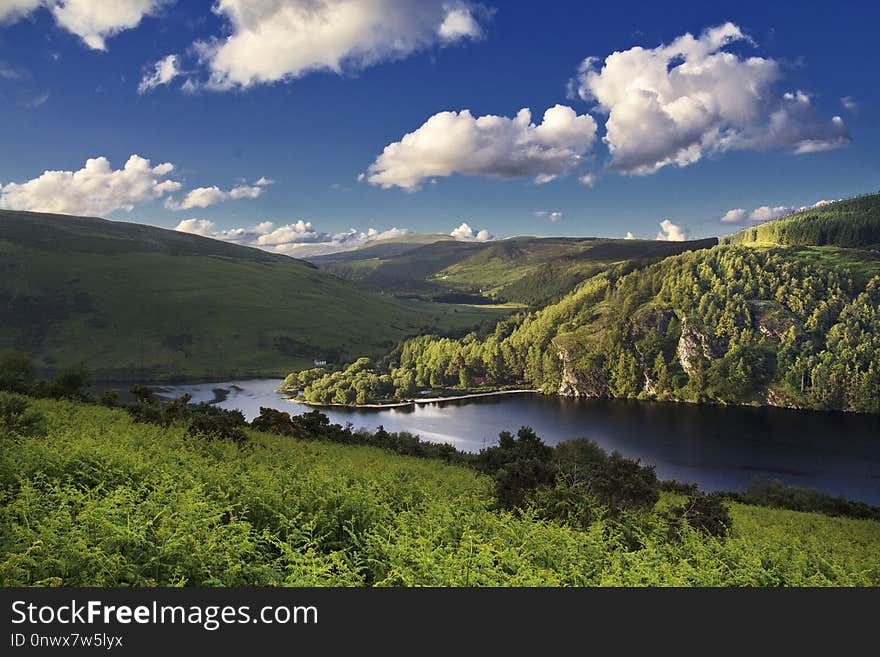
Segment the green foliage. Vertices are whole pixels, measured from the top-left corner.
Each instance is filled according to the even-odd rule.
[[[776,508],[819,513],[831,516],[841,516],[853,518],[868,518],[880,521],[880,507],[873,507],[859,501],[853,501],[818,491],[794,486],[788,486],[779,480],[771,480],[755,476],[745,493],[729,493],[727,496],[743,503]]]
[[[37,369],[31,358],[25,354],[13,351],[5,351],[0,354],[0,390],[26,394],[31,390],[36,380]]]
[[[880,194],[872,194],[826,204],[795,213],[787,217],[744,230],[724,239],[727,244],[747,244],[752,243],[782,245],[810,245],[821,246],[832,245],[861,248],[880,244]]]
[[[554,450],[542,442],[531,427],[522,427],[515,436],[506,431],[500,432],[498,445],[482,449],[474,464],[479,471],[489,475],[495,483],[495,495],[500,505],[504,508],[510,509],[523,506],[528,494],[536,488],[550,484],[554,481],[553,458]]]
[[[188,426],[187,435],[194,437],[202,437],[211,439],[230,440],[236,443],[243,443],[248,439],[244,428],[247,424],[243,415],[240,411],[228,410],[204,403],[193,406],[191,412],[191,419]]]
[[[14,346],[33,355],[41,369],[58,369],[84,361],[100,380],[128,381],[163,380],[175,377],[210,379],[271,375],[298,369],[320,357],[337,362],[365,353],[377,355],[402,338],[419,333],[434,324],[431,316],[355,286],[296,259],[220,241],[127,222],[0,210],[0,261],[4,266],[0,287],[0,350]]]
[[[686,523],[694,529],[718,537],[726,537],[732,529],[732,521],[729,510],[724,501],[725,497],[723,493],[715,492],[709,494],[699,491],[692,491],[682,505],[672,507],[670,511],[671,521],[671,528],[681,531],[682,523]]]
[[[707,586],[880,586],[880,523],[730,503],[733,531],[723,540],[684,524],[677,539],[670,541],[666,510],[679,501],[667,492],[654,508],[608,518],[601,507],[593,509],[594,519],[582,524],[546,518],[530,507],[511,512],[495,508],[492,480],[472,470],[436,460],[407,458],[384,450],[319,440],[298,440],[247,430],[248,442],[191,440],[184,425],[135,424],[123,410],[39,399],[32,404],[47,417],[48,438],[22,438],[6,445],[0,455],[0,585],[135,586],[365,585],[502,586],[690,585]],[[304,422],[327,429],[326,416],[314,414]]]
[[[478,378],[495,387],[522,385],[562,394],[755,404],[768,403],[821,410],[880,411],[880,275],[861,283],[845,268],[803,259],[786,251],[728,246],[686,253],[634,271],[622,268],[594,276],[560,301],[537,312],[519,315],[498,323],[494,331],[483,337],[472,333],[459,340],[435,336],[421,336],[407,340],[382,361],[382,367],[356,365],[348,372],[327,374],[306,391],[311,401],[323,402],[372,397],[374,388],[364,383],[390,380],[398,397],[405,391],[427,387],[465,387]]]
[[[27,397],[18,394],[0,390],[0,437],[17,437],[44,436],[47,431],[43,414],[36,410],[30,408],[30,404]]]

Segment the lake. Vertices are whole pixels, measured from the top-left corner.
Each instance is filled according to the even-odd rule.
[[[606,449],[655,465],[659,478],[698,483],[703,490],[743,490],[754,476],[777,478],[788,484],[809,487],[880,506],[880,416],[800,411],[771,408],[734,407],[616,400],[576,400],[528,394],[394,409],[366,410],[336,408],[321,409],[333,422],[374,429],[381,425],[390,432],[409,431],[428,441],[448,442],[465,451],[477,451],[496,442],[499,430],[515,431],[522,425],[531,425],[546,443],[553,444],[576,437],[588,437]],[[221,407],[241,410],[250,421],[263,405],[295,414],[313,410],[275,393],[282,380],[270,379],[162,387],[163,397],[190,393],[194,402],[213,401],[217,389],[225,391]]]

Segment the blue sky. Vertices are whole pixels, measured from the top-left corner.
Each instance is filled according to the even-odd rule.
[[[0,207],[81,213],[183,229],[298,255],[356,245],[393,229],[448,233],[465,222],[462,238],[523,234],[670,237],[719,235],[807,204],[880,190],[878,3],[714,3],[452,2],[256,0],[121,0],[115,13],[99,0],[0,0]],[[87,158],[107,158],[84,169]]]

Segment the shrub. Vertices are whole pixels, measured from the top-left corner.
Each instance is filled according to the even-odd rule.
[[[13,392],[25,394],[31,391],[36,379],[37,369],[30,357],[20,352],[8,351],[0,354],[0,389]]]
[[[515,437],[507,431],[499,433],[499,445],[482,449],[474,463],[478,470],[492,477],[495,483],[496,498],[501,506],[507,508],[522,507],[529,493],[540,486],[551,485],[554,480],[554,471],[552,462],[554,450],[543,443],[531,427],[523,426]]]
[[[724,537],[728,535],[732,527],[732,520],[727,507],[724,503],[724,495],[718,492],[708,493],[697,491],[688,496],[683,505],[675,506],[670,509],[671,529],[681,529],[682,520],[696,530],[718,537]]]
[[[115,408],[119,406],[119,393],[115,390],[105,390],[102,394],[99,400],[100,405],[110,408]]]
[[[640,461],[626,458],[617,452],[609,454],[595,443],[586,439],[578,439],[564,442],[555,447],[554,466],[557,476],[569,489],[581,491],[609,509],[612,513],[653,507],[659,499],[660,486],[653,466],[642,466]]]
[[[280,435],[289,436],[304,437],[300,427],[292,421],[290,414],[271,408],[261,407],[259,416],[252,421],[251,425],[254,429]]]
[[[200,403],[192,408],[192,418],[187,432],[189,436],[195,437],[200,436],[212,439],[219,439],[230,440],[237,443],[244,443],[248,439],[244,429],[247,424],[243,414],[239,411],[230,411],[205,403]]]
[[[0,390],[0,432],[8,436],[28,437],[33,436],[44,436],[47,432],[44,416],[38,411],[30,409],[30,404],[27,398],[21,395]]]

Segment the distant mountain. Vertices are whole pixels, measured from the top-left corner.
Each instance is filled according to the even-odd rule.
[[[421,244],[412,236],[411,242],[403,243],[377,244],[354,251],[310,259],[319,267],[347,279],[400,296],[420,296],[429,300],[466,299],[477,302],[516,302],[535,306],[544,304],[565,294],[583,280],[613,265],[628,262],[646,262],[691,250],[715,246],[716,238],[686,242],[554,237],[550,238],[518,237],[486,242],[466,242],[446,238],[433,240],[434,236],[423,236],[428,243]]]
[[[138,381],[178,378],[219,378],[281,374],[323,358],[335,363],[366,351],[375,353],[431,324],[430,316],[358,288],[303,261],[242,246],[151,226],[92,218],[0,210],[0,349],[12,348],[33,354],[47,372],[82,361],[101,378]]]

